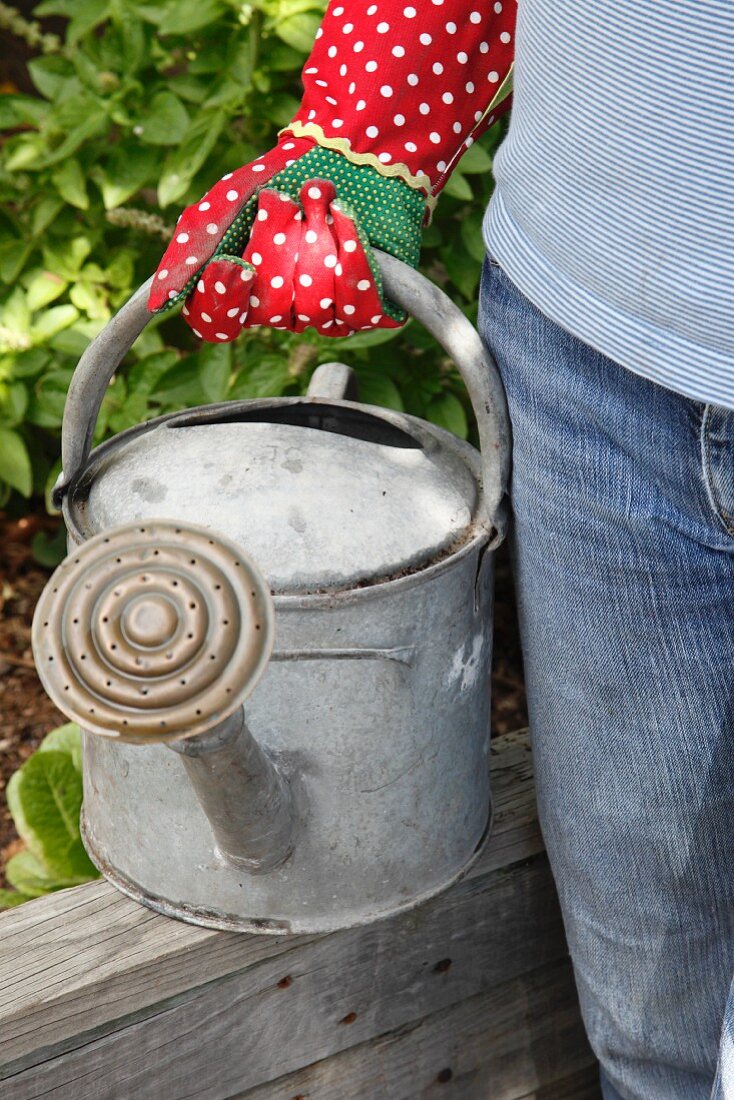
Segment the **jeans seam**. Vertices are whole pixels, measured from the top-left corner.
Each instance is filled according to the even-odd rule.
[[[701,422],[700,437],[702,462],[705,486],[710,506],[724,529],[729,535],[734,536],[734,516],[724,509],[715,492],[712,473],[710,434],[710,427],[712,407],[709,403],[704,406]]]

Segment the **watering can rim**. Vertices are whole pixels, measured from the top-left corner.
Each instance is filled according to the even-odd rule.
[[[486,519],[495,532],[490,545],[497,546],[504,536],[506,525],[506,496],[511,456],[511,430],[503,386],[494,360],[473,325],[441,289],[412,268],[388,254],[375,249],[375,255],[382,272],[386,294],[433,335],[457,366],[468,392],[477,423],[481,454],[481,488]],[[62,471],[53,494],[57,506],[85,472],[92,449],[93,434],[102,401],[110,380],[125,355],[151,318],[146,305],[152,276],[131,297],[84,352],[74,372],[67,396],[62,427]]]

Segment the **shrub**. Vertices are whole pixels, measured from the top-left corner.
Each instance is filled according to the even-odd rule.
[[[147,0],[45,0],[34,8],[35,17],[61,16],[62,37],[47,33],[0,4],[0,23],[22,37],[38,52],[27,67],[35,93],[0,96],[0,127],[7,133],[0,154],[0,504],[14,491],[27,497],[46,492],[58,473],[59,433],[67,385],[79,355],[116,309],[155,268],[181,206],[195,199],[225,172],[267,150],[298,107],[300,70],[321,17],[322,0]],[[250,331],[232,346],[201,345],[176,316],[153,319],[108,389],[97,430],[97,440],[162,412],[222,399],[301,393],[315,365],[344,353],[358,372],[363,400],[423,415],[463,436],[467,435],[466,399],[458,376],[434,342],[415,324],[396,334],[381,330],[342,341],[263,330]],[[496,127],[468,151],[446,189],[433,224],[426,231],[422,268],[472,316],[483,250],[479,223],[491,189],[491,153],[500,138]]]

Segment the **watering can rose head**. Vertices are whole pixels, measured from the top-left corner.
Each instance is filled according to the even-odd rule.
[[[406,315],[385,296],[373,246],[415,267],[418,263],[422,231],[437,196],[466,149],[508,107],[516,0],[482,6],[460,25],[447,20],[441,2],[425,5],[421,12],[400,0],[385,0],[379,5],[360,0],[348,5],[331,2],[303,72],[304,99],[293,121],[280,133],[277,146],[253,162],[224,175],[202,199],[185,210],[158,269],[149,300],[151,311],[165,310],[185,298],[184,317],[199,337],[214,342],[232,341],[246,327],[265,325],[299,332],[310,326],[325,335],[341,337],[366,328],[400,326]]]

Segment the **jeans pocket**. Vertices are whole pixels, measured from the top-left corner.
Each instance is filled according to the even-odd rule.
[[[715,405],[707,404],[704,409],[701,425],[702,458],[707,490],[711,504],[724,528],[729,534],[734,536],[734,411]]]

